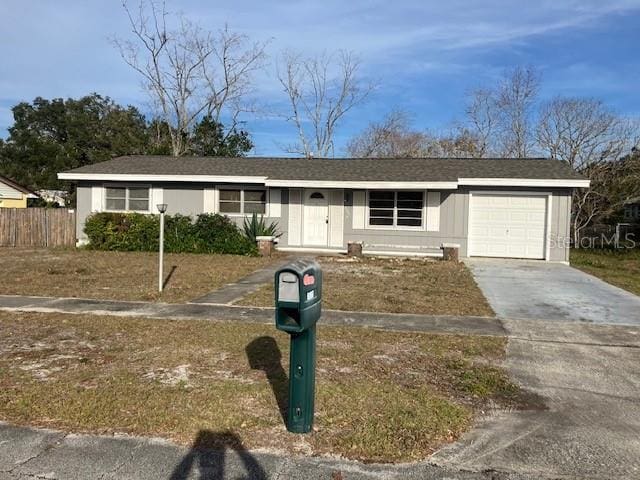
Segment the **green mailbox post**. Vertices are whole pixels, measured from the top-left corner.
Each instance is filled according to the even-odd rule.
[[[322,272],[318,263],[312,260],[298,260],[279,269],[275,275],[275,302],[276,328],[290,334],[289,402],[287,418],[287,430],[296,433],[306,433],[312,430],[314,412],[316,345],[316,324],[321,314],[322,284]]]

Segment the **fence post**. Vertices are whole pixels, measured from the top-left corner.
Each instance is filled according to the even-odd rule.
[[[12,242],[11,240],[12,247],[16,248],[17,238],[17,209],[13,208],[15,209],[11,209],[11,215],[10,224],[12,228],[12,232],[11,234]]]

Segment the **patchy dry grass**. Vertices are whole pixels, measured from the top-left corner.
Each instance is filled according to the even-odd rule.
[[[571,265],[597,277],[609,283],[629,291],[640,296],[640,249],[606,250],[592,250],[572,249],[570,258]]]
[[[70,431],[107,433],[115,432],[166,437],[186,445],[191,443],[199,431],[232,432],[248,447],[316,455],[335,454],[367,461],[401,461],[422,459],[443,444],[455,440],[486,408],[524,406],[525,398],[500,367],[506,342],[504,338],[389,332],[358,328],[319,327],[315,432],[304,436],[287,434],[278,405],[286,405],[287,383],[288,336],[267,325],[195,321],[157,321],[137,318],[70,316],[59,314],[19,314],[0,312],[0,419],[14,423],[59,428]]]
[[[492,316],[493,312],[475,282],[469,270],[461,263],[439,261],[430,259],[366,258],[357,259],[340,257],[326,257],[319,259],[323,269],[323,307],[328,309],[396,313],[411,313],[441,315],[467,315]],[[239,304],[253,306],[272,306],[274,294],[272,285],[268,285],[236,302]]]
[[[0,294],[12,295],[56,296],[124,300],[159,300],[167,302],[179,302],[188,301],[243,277],[272,261],[263,258],[228,255],[165,254],[165,276],[170,276],[162,296],[157,293],[158,254],[146,252],[110,252],[83,250],[29,249],[0,248]]]

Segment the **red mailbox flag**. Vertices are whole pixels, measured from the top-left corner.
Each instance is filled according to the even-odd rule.
[[[309,274],[305,274],[303,278],[303,285],[306,286],[310,286],[315,284],[315,278],[314,276]]]

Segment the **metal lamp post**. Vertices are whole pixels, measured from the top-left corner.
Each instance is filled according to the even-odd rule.
[[[163,203],[164,204],[158,204],[157,208],[160,213],[160,222],[159,245],[159,266],[158,287],[158,291],[162,294],[164,281],[163,276],[163,265],[164,243],[164,216],[167,209],[168,205]]]

